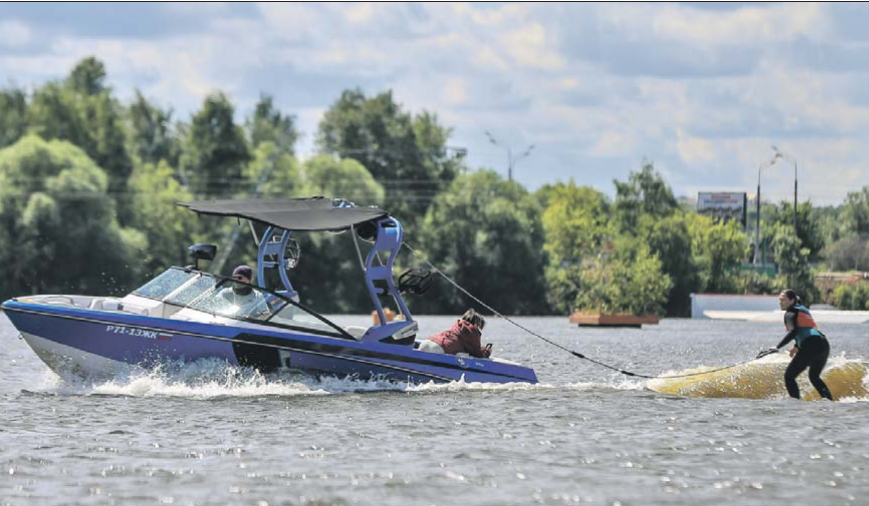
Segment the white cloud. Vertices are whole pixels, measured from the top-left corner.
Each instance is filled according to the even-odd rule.
[[[743,6],[728,10],[709,11],[682,4],[607,4],[600,9],[601,20],[610,27],[640,40],[673,40],[697,46],[738,45],[756,45],[793,40],[798,37],[818,38],[829,32],[829,23],[822,4],[801,3],[751,6]]]
[[[374,16],[374,7],[372,3],[368,2],[358,2],[360,3],[340,4],[340,11],[347,22],[356,25],[370,22]]]
[[[444,103],[454,106],[461,106],[468,100],[467,84],[465,80],[461,78],[450,78],[443,89],[442,95]]]
[[[308,4],[281,2],[266,2],[257,4],[265,23],[264,29],[269,28],[273,31],[278,33],[281,38],[291,41],[315,40],[320,36],[321,30],[329,28],[323,21],[318,13]]]
[[[498,37],[501,44],[505,50],[519,65],[529,69],[556,70],[564,68],[565,62],[552,43],[547,37],[546,29],[539,23],[529,23],[517,29],[509,31]]]
[[[495,8],[488,6],[481,8],[469,3],[456,3],[451,5],[454,14],[460,18],[470,19],[474,24],[489,28],[497,28],[509,23],[516,19],[522,19],[530,15],[529,11],[522,4],[508,4],[499,6]]]
[[[677,149],[681,159],[686,165],[690,166],[695,164],[709,162],[714,160],[719,157],[714,143],[708,140],[687,135],[681,128],[677,128]]]
[[[29,26],[22,22],[14,20],[4,20],[0,22],[0,47],[16,48],[25,46],[32,41],[33,35]]]
[[[636,143],[631,137],[623,132],[611,131],[604,131],[599,134],[594,143],[588,151],[591,156],[607,157],[622,156],[626,153],[632,152],[636,147]]]
[[[509,70],[509,65],[501,55],[491,47],[487,46],[483,46],[473,51],[471,55],[472,60],[476,67],[481,70],[490,70],[500,72],[505,72]]]

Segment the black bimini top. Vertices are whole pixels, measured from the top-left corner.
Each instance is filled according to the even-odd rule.
[[[310,198],[288,199],[220,200],[188,202],[178,202],[177,204],[200,214],[238,217],[263,223],[287,230],[300,231],[341,230],[348,229],[352,226],[385,216],[387,212],[377,207],[336,207],[332,199],[324,197],[314,197]]]

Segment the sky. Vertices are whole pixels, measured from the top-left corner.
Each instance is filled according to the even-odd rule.
[[[172,107],[175,119],[188,120],[209,93],[220,89],[233,99],[240,118],[250,113],[261,93],[271,94],[280,110],[295,115],[303,135],[297,150],[302,157],[312,156],[318,121],[343,90],[358,87],[370,96],[389,89],[408,112],[432,111],[454,131],[448,145],[467,150],[467,163],[473,168],[491,168],[507,176],[508,150],[516,157],[534,146],[528,155],[514,163],[514,178],[533,191],[544,184],[570,180],[613,194],[613,179],[621,179],[651,160],[679,196],[695,197],[698,191],[756,192],[759,167],[774,158],[773,144],[787,156],[761,171],[763,199],[792,200],[795,163],[801,200],[810,199],[817,205],[835,205],[869,181],[869,4],[711,3],[662,4],[454,3],[255,4],[217,3],[1,3],[0,8],[0,84],[32,88],[48,80],[63,78],[79,59],[93,54],[107,65],[109,83],[122,100],[130,100],[136,88],[163,107]]]

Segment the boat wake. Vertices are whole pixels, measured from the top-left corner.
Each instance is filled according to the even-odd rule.
[[[63,379],[51,372],[46,372],[40,391],[64,395],[99,395],[141,397],[169,397],[201,399],[283,396],[311,396],[341,393],[398,389],[400,385],[384,381],[362,381],[357,379],[319,378],[293,373],[263,374],[254,369],[232,366],[219,359],[203,359],[190,363],[168,363],[151,370],[141,370],[122,373],[109,380],[97,381]]]
[[[693,397],[767,399],[787,397],[783,376],[790,359],[784,354],[777,354],[730,369],[684,378],[661,378],[648,381],[646,386],[653,391],[666,394]],[[862,360],[847,359],[842,355],[830,358],[822,376],[832,393],[835,399],[847,401],[869,401],[869,363]],[[807,373],[799,375],[798,382],[803,398],[807,400],[816,400],[820,397],[808,381]],[[712,371],[716,367],[701,367],[680,371],[670,371],[662,376],[702,373],[706,370]]]
[[[493,392],[513,392],[547,390],[600,391],[645,390],[643,383],[626,381],[621,383],[580,382],[563,384],[532,383],[481,383],[462,380],[445,383],[425,383],[421,384],[403,383],[382,379],[361,380],[357,378],[317,377],[291,372],[263,374],[253,369],[228,365],[219,359],[202,359],[191,363],[168,363],[152,370],[134,370],[119,374],[111,379],[94,381],[63,379],[51,371],[46,371],[42,383],[35,391],[55,395],[94,395],[140,397],[166,397],[198,399],[309,396],[377,392],[400,392],[425,395],[429,394],[482,391]]]
[[[652,391],[663,394],[691,397],[766,399],[787,397],[782,376],[790,359],[781,353],[727,370],[683,378],[662,378],[645,381],[626,380],[618,382],[575,382],[563,384],[539,383],[512,383],[500,384],[459,381],[421,384],[403,383],[382,379],[341,378],[324,376],[318,377],[289,372],[263,374],[250,368],[232,366],[219,359],[204,359],[189,363],[167,363],[153,370],[135,370],[120,374],[110,380],[70,382],[47,370],[38,392],[59,395],[77,395],[186,398],[207,400],[223,398],[287,397],[386,392],[396,392],[422,395],[463,392],[529,392],[547,390],[586,392]],[[855,402],[869,401],[869,363],[861,360],[847,359],[842,355],[830,359],[822,376],[836,399]],[[804,398],[813,400],[819,397],[804,373],[798,380]],[[694,369],[666,372],[663,376],[701,373],[718,368],[702,366]]]

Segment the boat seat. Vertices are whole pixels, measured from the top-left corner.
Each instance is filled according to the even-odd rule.
[[[123,311],[128,313],[146,316],[152,316],[152,311],[148,308],[135,305],[125,304],[120,299],[95,299],[89,304],[89,309],[108,311]]]
[[[51,305],[66,306],[70,306],[74,307],[76,305],[72,297],[61,295],[52,295],[54,296],[42,297],[41,300],[43,303]]]
[[[90,302],[89,309],[100,310],[104,310],[117,311],[121,310],[123,306],[120,300],[116,299],[95,299]]]

